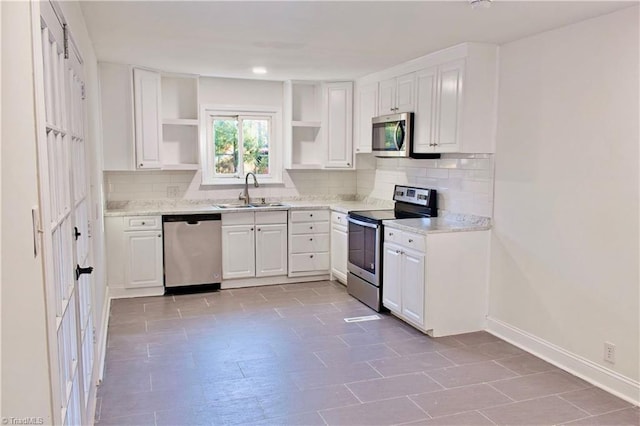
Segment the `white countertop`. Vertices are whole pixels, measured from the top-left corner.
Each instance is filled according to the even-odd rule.
[[[457,232],[463,232],[489,230],[491,227],[490,219],[485,217],[465,215],[448,215],[444,217],[428,218],[416,218],[388,220],[383,221],[383,225],[397,229],[426,235],[432,233]]]
[[[225,203],[214,201],[192,201],[184,200],[178,201],[166,200],[151,200],[147,201],[140,201],[116,203],[105,211],[105,216],[147,216],[173,214],[191,214],[224,213],[267,211],[279,211],[293,209],[329,209],[346,214],[350,211],[361,210],[373,210],[393,208],[393,206],[389,207],[389,202],[346,201],[336,200],[302,200],[282,201],[283,206],[269,206],[254,208],[219,208],[214,205]]]

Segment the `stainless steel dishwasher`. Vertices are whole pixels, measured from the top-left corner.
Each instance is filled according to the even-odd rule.
[[[198,215],[168,215],[162,217],[163,229],[164,271],[164,278],[165,292],[189,286],[202,286],[220,288],[222,276],[221,221],[221,214],[200,214]]]

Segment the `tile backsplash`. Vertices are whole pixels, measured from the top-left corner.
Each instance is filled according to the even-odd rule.
[[[404,184],[435,189],[438,191],[438,199],[439,209],[454,213],[470,214],[491,217],[493,208],[493,154],[442,154],[442,159],[432,160],[379,158],[358,155],[357,188],[357,196],[391,200],[395,184]]]
[[[201,172],[191,171],[148,171],[114,172],[104,172],[106,196],[107,201],[122,201],[176,198],[181,199],[202,200],[206,199],[217,200],[237,199],[244,186],[244,180],[238,179],[238,185],[228,186],[201,186]],[[250,194],[252,198],[284,198],[304,196],[327,196],[356,195],[356,171],[311,171],[294,170],[284,172],[283,177],[284,183],[279,185],[270,184],[257,187],[250,186]]]
[[[377,158],[370,155],[357,155],[358,171],[300,170],[288,170],[283,175],[284,184],[278,185],[263,185],[257,188],[251,186],[250,193],[252,198],[284,199],[298,197],[335,196],[355,196],[391,200],[395,184],[405,184],[436,189],[439,194],[439,209],[449,212],[491,217],[493,208],[493,154],[443,154],[441,159],[428,160]],[[236,200],[244,187],[239,178],[238,185],[220,187],[202,186],[200,171],[134,171],[128,172],[104,172],[107,201],[157,200],[170,198],[196,200]]]

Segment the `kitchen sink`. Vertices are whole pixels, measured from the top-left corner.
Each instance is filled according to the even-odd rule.
[[[218,204],[214,205],[214,207],[222,209],[236,209],[249,208],[253,208],[253,206],[252,205],[238,204]]]
[[[257,203],[253,204],[215,204],[214,207],[222,209],[239,209],[260,208],[283,207],[288,207],[288,204],[278,203]]]
[[[275,207],[288,207],[288,205],[287,204],[279,203],[255,203],[257,204],[252,204],[250,205],[256,208]]]

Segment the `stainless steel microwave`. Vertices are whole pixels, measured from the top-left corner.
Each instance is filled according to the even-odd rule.
[[[413,113],[409,112],[407,113],[395,114],[376,117],[372,119],[372,150],[374,155],[378,157],[410,157],[411,148],[413,125]]]

